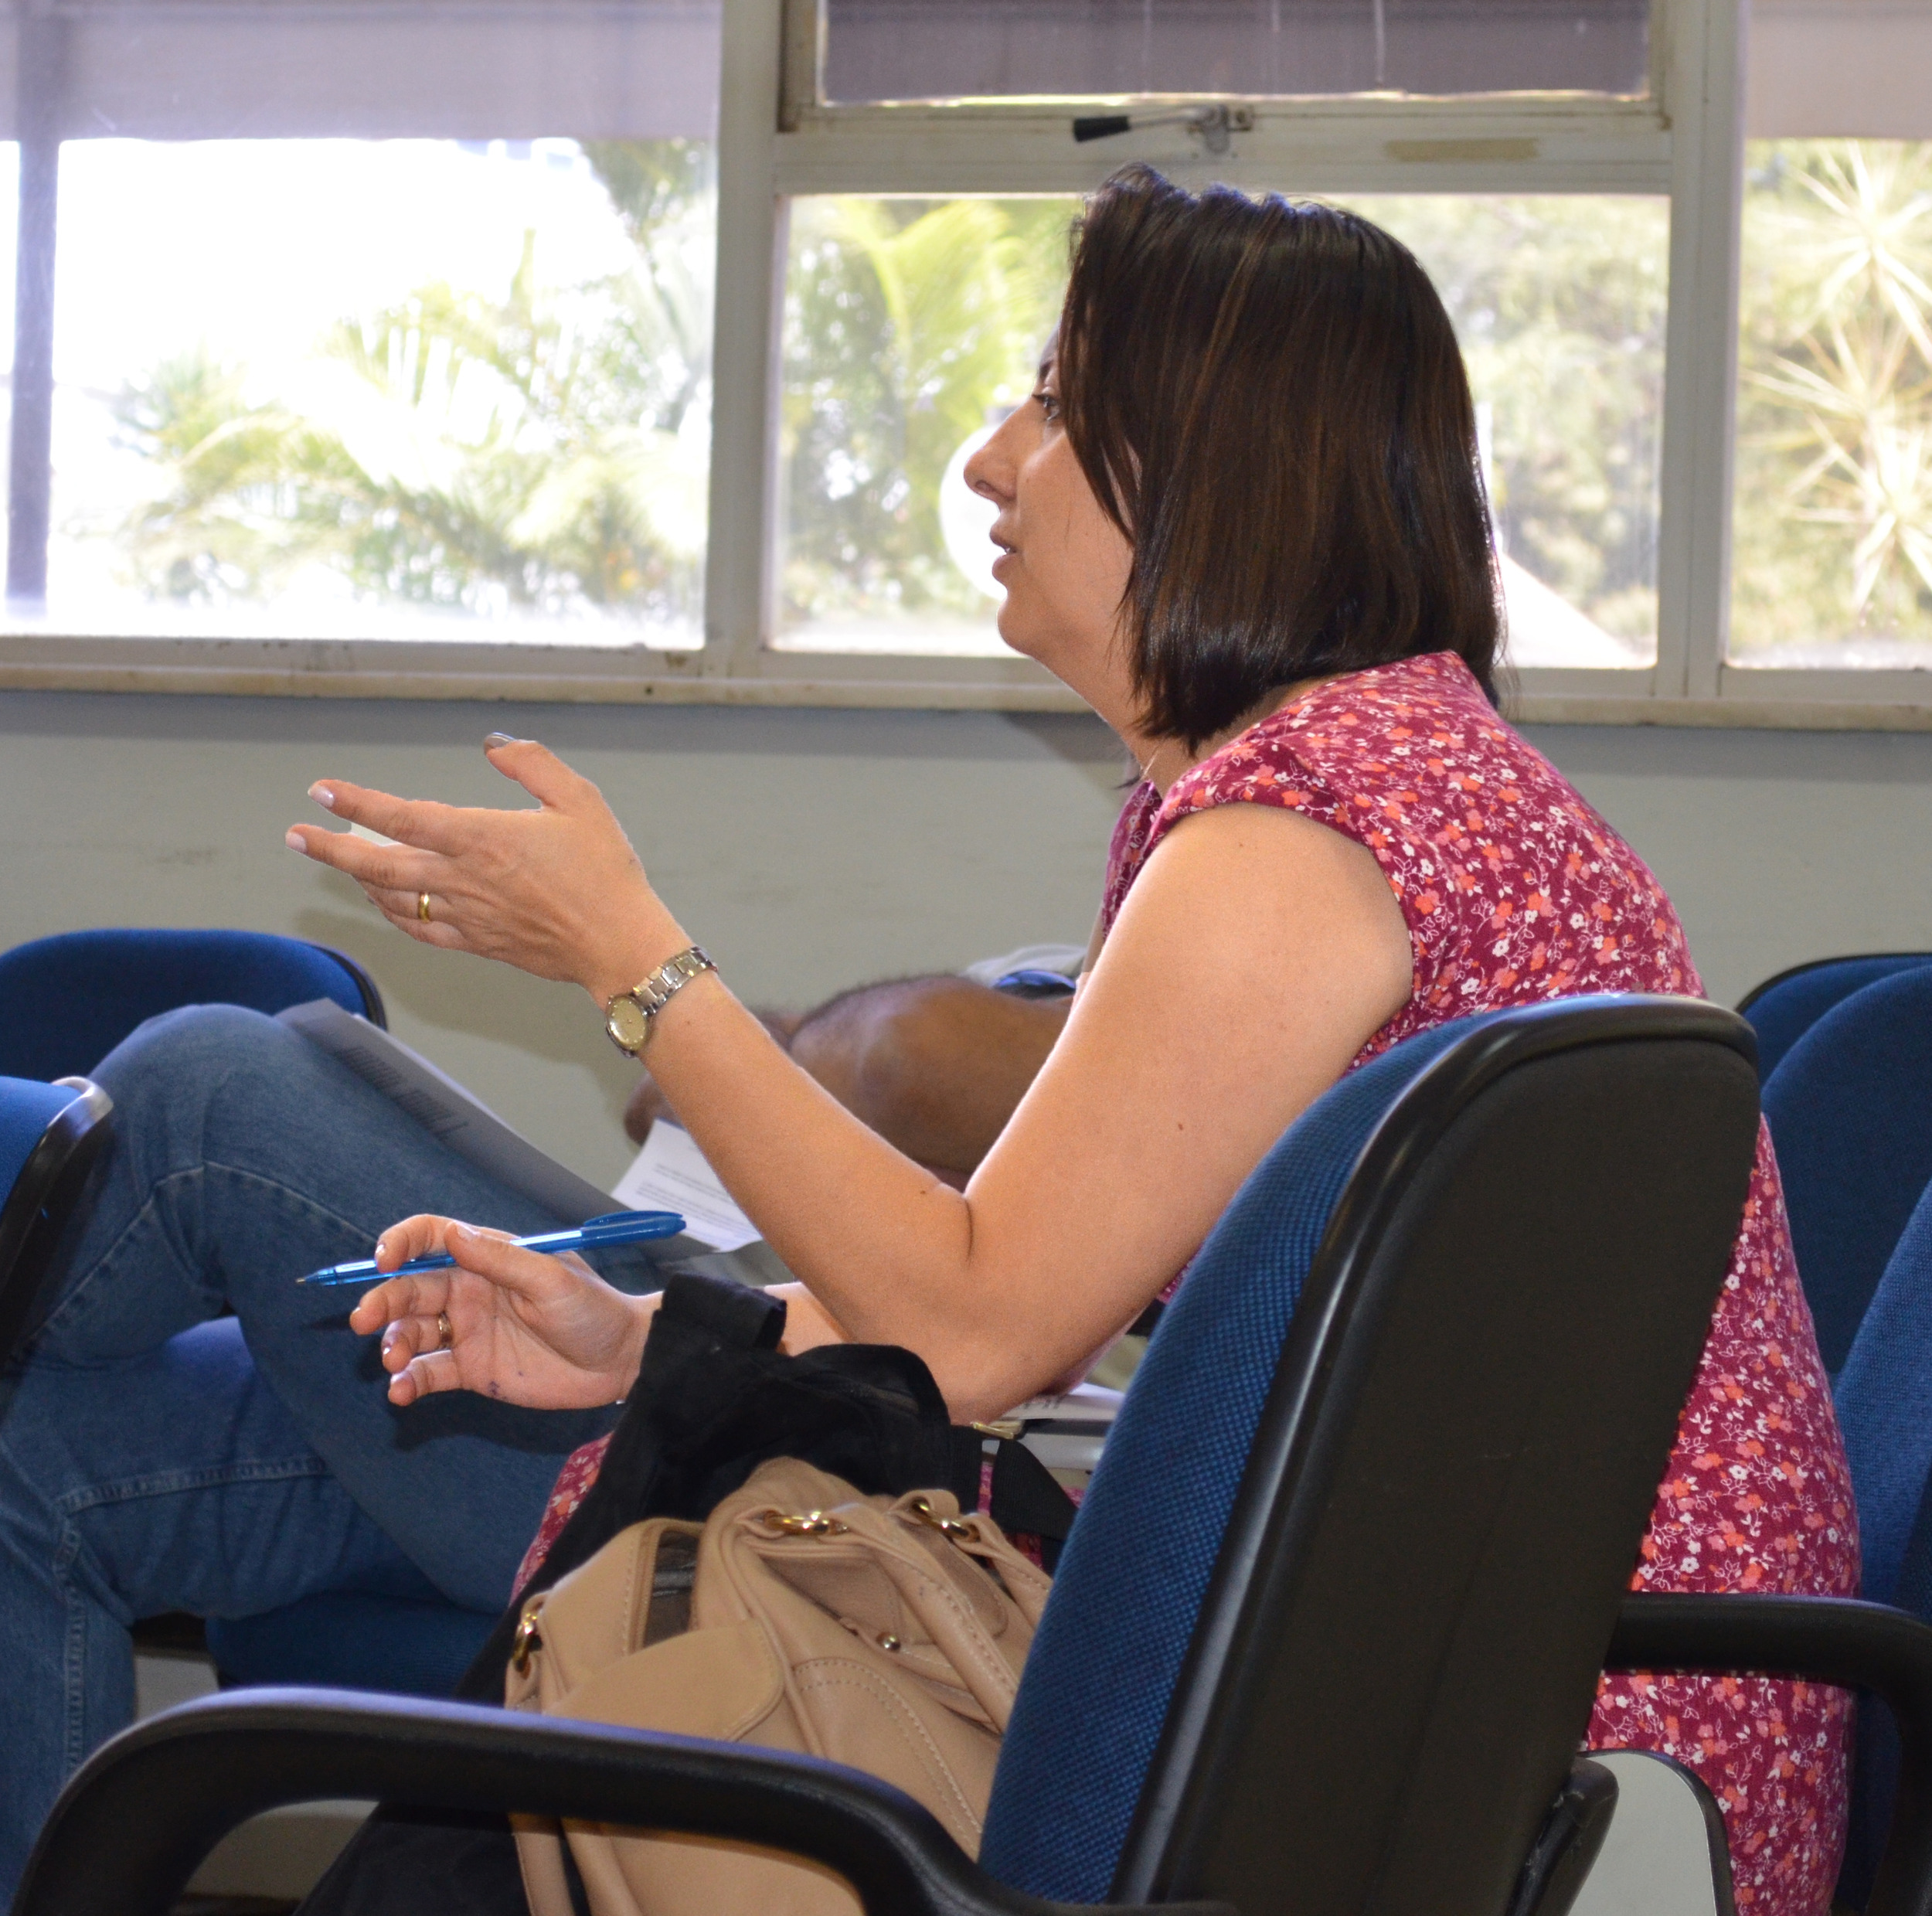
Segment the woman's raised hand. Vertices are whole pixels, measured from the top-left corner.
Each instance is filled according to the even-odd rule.
[[[289,846],[354,879],[390,922],[419,941],[502,960],[539,977],[580,983],[601,1003],[627,989],[689,943],[652,891],[636,854],[597,788],[538,743],[494,734],[485,747],[492,764],[538,799],[536,809],[499,810],[404,799],[331,778],[318,781],[309,795],[339,818],[398,842],[386,846],[308,825],[287,832]]]
[[[379,1241],[375,1257],[379,1270],[445,1251],[457,1261],[453,1268],[382,1281],[364,1295],[349,1318],[350,1328],[366,1336],[382,1331],[382,1362],[390,1374],[390,1401],[404,1406],[431,1392],[465,1388],[505,1401],[542,1408],[584,1408],[611,1404],[625,1395],[637,1373],[651,1311],[650,1302],[616,1292],[573,1255],[550,1256],[522,1248],[509,1236],[437,1216],[419,1214],[389,1228]]]

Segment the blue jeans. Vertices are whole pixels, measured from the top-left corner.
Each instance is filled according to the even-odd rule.
[[[563,1456],[612,1426],[614,1412],[535,1412],[455,1392],[399,1411],[387,1403],[375,1343],[347,1329],[350,1294],[296,1287],[300,1273],[368,1254],[382,1228],[425,1210],[527,1233],[557,1222],[486,1179],[335,1061],[274,1020],[232,1007],[199,1007],[150,1020],[96,1071],[117,1108],[104,1178],[66,1260],[55,1307],[25,1360],[0,1386],[0,1629],[9,1673],[0,1688],[0,1907],[10,1898],[34,1836],[66,1775],[132,1715],[131,1623],[173,1609],[219,1618],[257,1615],[325,1589],[383,1589],[420,1573],[457,1605],[481,1611],[502,1608]]]

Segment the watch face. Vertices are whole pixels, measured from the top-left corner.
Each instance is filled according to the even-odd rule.
[[[607,1011],[607,1027],[611,1036],[622,1048],[634,1053],[642,1046],[648,1033],[648,1021],[644,1009],[634,997],[626,995],[615,999]]]

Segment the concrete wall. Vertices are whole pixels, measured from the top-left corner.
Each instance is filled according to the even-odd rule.
[[[464,802],[502,802],[512,790],[488,769],[478,745],[492,727],[543,737],[600,784],[627,823],[666,899],[752,1001],[799,1006],[859,979],[950,967],[1028,941],[1085,938],[1124,767],[1098,722],[981,714],[560,707],[16,694],[0,696],[0,944],[94,924],[239,925],[334,943],[365,961],[383,986],[394,1028],[573,1169],[607,1184],[628,1156],[617,1120],[633,1073],[602,1036],[590,1003],[570,989],[415,946],[383,924],[352,887],[284,848],[285,825],[315,814],[304,788],[326,774]],[[1712,995],[1731,1002],[1764,975],[1807,958],[1860,949],[1932,948],[1932,737],[1545,727],[1536,739],[1651,862],[1682,911]]]

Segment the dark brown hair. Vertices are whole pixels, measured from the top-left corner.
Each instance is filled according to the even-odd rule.
[[[1057,352],[1061,402],[1070,441],[1101,505],[1134,546],[1126,603],[1133,672],[1147,731],[1196,747],[1247,716],[1270,694],[1304,679],[1444,650],[1460,655],[1492,696],[1499,634],[1496,579],[1468,380],[1450,321],[1430,281],[1409,250],[1373,224],[1343,210],[1215,187],[1192,195],[1142,165],[1119,172],[1093,197],[1078,224]]]

